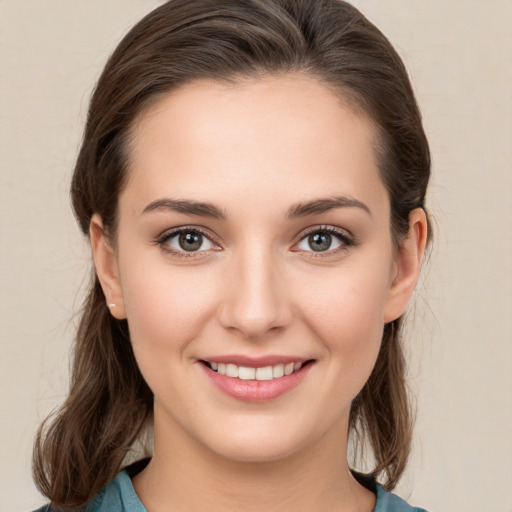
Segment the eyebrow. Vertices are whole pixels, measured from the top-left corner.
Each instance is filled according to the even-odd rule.
[[[290,207],[287,213],[287,218],[293,219],[296,218],[324,213],[339,208],[359,208],[363,210],[371,216],[372,214],[368,206],[362,202],[349,196],[335,196],[327,198],[320,198],[312,201],[296,203]]]
[[[152,202],[144,208],[142,214],[158,211],[171,211],[179,213],[215,218],[221,220],[227,220],[228,216],[218,207],[212,203],[192,200],[163,198]],[[292,219],[324,213],[339,208],[359,208],[363,210],[371,216],[371,211],[367,205],[360,201],[349,196],[335,196],[333,197],[316,199],[306,202],[301,202],[293,204],[287,211],[286,217]]]
[[[192,200],[179,200],[167,198],[159,199],[152,202],[144,208],[142,214],[158,211],[171,211],[186,214],[213,218],[223,220],[227,220],[227,215],[219,208],[212,203]]]

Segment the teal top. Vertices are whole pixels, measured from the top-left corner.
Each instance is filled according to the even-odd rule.
[[[118,474],[118,476],[100,493],[91,501],[87,508],[87,512],[148,512],[137,496],[133,487],[129,473],[125,470]],[[376,492],[377,499],[373,512],[427,512],[423,509],[409,506],[403,499],[392,493],[385,491],[381,485],[375,484],[374,492]],[[49,512],[52,510],[48,507],[44,507],[34,512]]]
[[[132,484],[131,479],[127,471],[123,471],[91,502],[87,509],[87,512],[148,512],[143,505],[136,494]],[[385,491],[382,486],[376,483],[376,491],[377,499],[373,512],[426,512],[424,509],[412,507],[395,494]]]

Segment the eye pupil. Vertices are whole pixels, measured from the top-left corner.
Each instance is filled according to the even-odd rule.
[[[180,234],[179,239],[179,244],[181,248],[185,251],[195,251],[201,248],[203,241],[203,236],[198,233],[189,232],[189,233]]]
[[[314,233],[309,236],[308,239],[309,244],[313,251],[319,252],[328,250],[331,246],[332,240],[332,236],[327,233]]]

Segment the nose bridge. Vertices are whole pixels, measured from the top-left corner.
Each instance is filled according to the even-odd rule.
[[[261,338],[270,331],[285,327],[290,320],[291,315],[286,293],[286,289],[283,285],[283,275],[279,276],[279,266],[278,255],[273,252],[271,248],[255,243],[247,243],[234,253],[229,270],[229,279],[231,283],[229,290],[229,295],[224,302],[221,320],[226,328],[237,330],[249,339]]]

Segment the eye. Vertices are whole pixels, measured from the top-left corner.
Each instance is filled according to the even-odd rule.
[[[183,256],[186,253],[192,253],[203,252],[217,248],[210,238],[197,229],[187,228],[181,228],[166,233],[157,241],[164,249],[174,253],[182,253]]]
[[[334,228],[328,227],[330,228],[320,228],[309,232],[301,239],[297,245],[298,249],[302,251],[319,253],[334,252],[339,249],[354,245],[354,242],[344,233]]]

